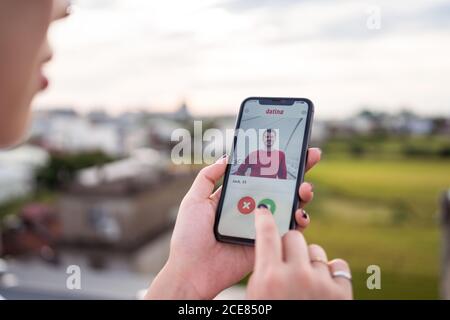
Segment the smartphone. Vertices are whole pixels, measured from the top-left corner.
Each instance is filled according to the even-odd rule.
[[[273,215],[281,235],[296,227],[294,215],[299,203],[298,190],[299,186],[303,181],[314,110],[313,103],[307,98],[285,98],[251,97],[242,102],[237,119],[233,143],[224,178],[221,195],[216,214],[214,228],[215,237],[219,241],[237,244],[253,245],[255,240],[254,211],[258,206],[263,206],[269,209]]]

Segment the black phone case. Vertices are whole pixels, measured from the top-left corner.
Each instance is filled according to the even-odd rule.
[[[314,105],[311,100],[304,98],[293,98],[271,97],[247,97],[241,104],[235,127],[235,132],[240,126],[241,119],[244,106],[247,101],[256,99],[260,100],[279,101],[304,101],[309,105],[306,123],[305,134],[302,146],[301,156],[295,190],[297,190],[304,179],[305,170],[307,155],[311,133],[313,116],[314,114]],[[219,233],[218,228],[221,213],[231,168],[231,164],[228,164],[225,172],[221,196],[219,202],[215,216],[214,231],[215,238],[219,241],[228,243],[252,246],[254,245],[254,239],[235,237],[223,235]],[[297,195],[294,199],[292,208],[290,224],[290,229],[296,229],[295,212],[298,208],[300,198]],[[234,152],[236,145],[236,135],[233,141],[232,151]]]

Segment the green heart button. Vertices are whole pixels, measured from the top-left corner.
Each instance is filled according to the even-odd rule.
[[[276,209],[276,205],[274,201],[272,199],[266,198],[260,201],[259,200],[258,206],[263,205],[267,207],[271,212],[273,214],[274,214]]]

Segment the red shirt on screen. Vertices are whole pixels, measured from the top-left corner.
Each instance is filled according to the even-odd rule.
[[[243,164],[241,164],[235,174],[244,176],[249,168],[250,170],[250,176],[255,177],[275,178],[282,179],[287,179],[287,171],[286,164],[285,155],[283,151],[275,150],[258,150],[254,151],[247,156]]]

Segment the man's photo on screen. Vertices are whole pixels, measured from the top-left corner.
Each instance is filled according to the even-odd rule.
[[[279,117],[275,119],[264,116],[254,116],[250,114],[244,116],[240,124],[240,128],[237,134],[236,148],[233,153],[231,172],[232,175],[274,179],[295,180],[297,176],[300,159],[300,152],[303,141],[305,126],[304,118],[286,117]]]

